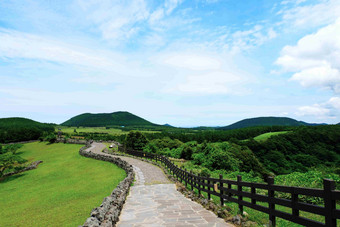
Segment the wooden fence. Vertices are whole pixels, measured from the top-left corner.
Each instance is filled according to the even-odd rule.
[[[269,219],[270,225],[275,226],[277,217],[306,226],[322,226],[337,227],[337,219],[340,219],[340,210],[336,208],[336,201],[340,199],[340,191],[335,190],[335,182],[324,178],[323,185],[323,189],[308,188],[274,185],[274,178],[268,177],[267,184],[261,183],[255,183],[242,181],[242,177],[238,175],[237,180],[231,180],[223,179],[221,175],[217,178],[204,177],[185,170],[177,166],[167,158],[156,154],[148,153],[132,150],[125,150],[126,153],[135,156],[161,162],[179,181],[183,182],[186,186],[190,186],[192,190],[197,189],[199,194],[206,192],[210,200],[212,195],[219,197],[222,206],[225,202],[233,202],[237,203],[241,213],[243,213],[243,207],[245,206],[267,214],[269,215]],[[299,201],[299,196],[305,196],[320,197],[324,202],[324,206],[316,205]],[[300,211],[316,214],[325,217],[325,223],[300,216]],[[279,205],[291,208],[290,214],[276,209],[276,205]],[[290,199],[274,197],[276,192],[289,194]],[[257,202],[265,202],[268,206],[259,205]],[[247,201],[243,198],[249,198]],[[263,192],[260,195],[259,191]]]

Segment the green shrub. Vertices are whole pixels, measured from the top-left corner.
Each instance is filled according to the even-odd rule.
[[[132,131],[128,133],[125,140],[125,145],[126,143],[127,148],[131,148],[135,150],[143,150],[147,143],[147,139],[146,138],[141,132],[137,131]]]
[[[340,177],[338,174],[332,173],[323,173],[322,171],[316,170],[312,170],[304,173],[296,172],[294,172],[290,174],[284,175],[280,175],[276,177],[275,178],[275,184],[289,186],[303,187],[312,188],[323,188],[323,179],[330,179],[335,181],[336,183],[337,189],[340,189]],[[299,199],[302,201],[316,204],[322,202],[322,199],[317,197],[305,196],[299,196]],[[286,198],[290,198],[289,194],[282,193],[278,193],[278,197]]]

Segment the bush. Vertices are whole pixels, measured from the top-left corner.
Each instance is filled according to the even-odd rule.
[[[340,189],[340,176],[336,174],[332,173],[323,173],[322,171],[318,170],[312,170],[305,173],[295,172],[285,175],[280,175],[275,178],[275,184],[289,186],[303,187],[312,188],[323,188],[323,179],[326,179],[325,178],[334,180],[336,183],[337,189]],[[322,200],[322,199],[317,197],[305,196],[300,196],[301,201],[306,202],[317,204],[323,201]],[[278,196],[282,198],[290,198],[290,194],[278,193]]]
[[[0,177],[1,177],[8,171],[21,168],[21,164],[22,164],[28,161],[24,159],[15,153],[22,145],[20,144],[12,144],[14,145],[9,145],[1,149],[0,158]]]
[[[146,138],[141,132],[137,131],[132,131],[128,133],[125,140],[125,143],[128,149],[129,148],[136,150],[143,150],[147,143],[147,139]]]
[[[209,170],[209,169],[203,167],[201,170],[200,174],[202,175],[200,176],[206,177],[210,177],[211,173]]]
[[[180,158],[182,158],[186,160],[191,160],[192,158],[193,150],[190,146],[186,146],[182,149],[181,153]]]
[[[56,142],[56,135],[52,133],[53,134],[47,134],[49,135],[45,136],[44,140],[50,142],[48,143],[52,143],[51,144]]]

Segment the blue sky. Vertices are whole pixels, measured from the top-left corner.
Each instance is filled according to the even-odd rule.
[[[340,116],[340,0],[282,0],[278,1],[254,0],[167,0],[163,1],[149,0],[112,1],[108,0],[43,1],[31,0],[11,1],[1,0],[0,8],[0,117],[25,117],[44,122],[61,123],[73,116],[86,112],[94,113],[128,111],[155,123],[162,124],[168,123],[175,126],[224,126],[245,118],[264,116],[285,116],[309,122],[339,123]]]

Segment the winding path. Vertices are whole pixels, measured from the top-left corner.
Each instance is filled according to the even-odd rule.
[[[175,184],[171,183],[160,168],[151,164],[133,158],[120,156],[120,158],[126,161],[132,165],[135,171],[136,179],[134,186],[131,187],[130,192],[127,198],[120,216],[120,220],[117,224],[118,227],[166,226],[177,227],[183,226],[212,227],[234,226],[233,225],[225,223],[222,219],[218,218],[215,214],[207,210],[200,205],[188,199],[176,190]],[[105,147],[105,145],[100,143],[93,143],[91,149],[92,152],[104,154],[101,152]]]

